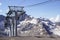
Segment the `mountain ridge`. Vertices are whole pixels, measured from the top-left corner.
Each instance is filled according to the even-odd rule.
[[[54,33],[57,31],[55,29],[56,29],[56,27],[59,28],[58,25],[57,26],[55,22],[52,22],[50,19],[42,18],[41,16],[40,18],[34,18],[34,17],[31,17],[28,15],[27,14],[24,14],[19,17],[19,20],[17,20],[18,21],[18,24],[17,25],[18,34],[19,36],[28,36],[29,34],[30,36],[33,35],[33,36],[37,36],[37,35],[43,35],[43,34],[46,35],[46,34],[52,35],[53,34],[53,35],[57,35],[60,36],[60,35],[58,35],[58,33],[57,34]],[[5,33],[6,33],[10,35],[9,33],[10,33],[10,30],[9,29],[5,30]],[[3,20],[3,23],[5,19]],[[4,24],[2,24],[3,26]],[[4,17],[5,18],[5,17]],[[4,28],[5,29],[5,28]],[[44,32],[43,32],[44,31]],[[58,31],[59,32],[59,31]]]

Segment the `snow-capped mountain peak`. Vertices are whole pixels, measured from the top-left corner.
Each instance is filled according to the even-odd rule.
[[[48,19],[53,22],[56,22],[54,20],[56,19],[53,18]]]
[[[53,22],[60,22],[60,15],[55,16],[57,17],[55,17],[49,19]]]

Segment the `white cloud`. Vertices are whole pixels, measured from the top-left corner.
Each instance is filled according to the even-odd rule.
[[[2,13],[2,10],[0,10],[0,13]]]
[[[0,3],[0,7],[2,4],[3,3]]]
[[[56,20],[55,18],[55,22],[60,22],[60,15],[57,15]]]

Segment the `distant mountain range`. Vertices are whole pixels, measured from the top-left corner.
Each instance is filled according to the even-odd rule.
[[[24,35],[25,34],[25,35],[29,35],[30,34],[31,35],[30,31],[31,32],[31,30],[34,31],[32,30],[33,28],[34,30],[38,31],[36,30],[37,28],[36,29],[34,29],[35,27],[38,27],[38,29],[43,29],[44,30],[47,31],[47,34],[52,35],[53,34],[53,35],[58,35],[59,37],[60,35],[58,35],[59,31],[56,32],[56,30],[54,29],[59,28],[57,26],[59,26],[59,24],[60,24],[59,21],[58,21],[59,19],[57,20],[58,17],[56,19],[57,21],[56,22],[52,22],[52,20],[40,17],[40,18],[34,18],[34,17],[31,17],[29,15],[25,14],[20,17],[22,19],[23,18],[24,20],[23,21],[20,21],[20,23],[18,24],[18,29],[19,31],[18,32],[20,33],[19,35],[21,34],[21,35]],[[40,30],[38,32],[36,32],[36,34],[40,33],[40,34],[42,33],[44,34],[43,32],[40,32]],[[32,32],[33,36],[35,33],[34,32]],[[42,28],[39,28],[39,27],[42,27]],[[41,25],[41,26],[38,26]],[[36,25],[38,25],[36,26]],[[25,19],[24,19],[25,18]],[[58,22],[57,22],[58,21]],[[55,31],[55,32],[54,32]],[[56,32],[56,33],[55,32]]]
[[[57,17],[56,19],[57,21],[55,21],[53,22],[53,18],[50,19],[42,18],[41,16],[40,18],[34,18],[34,17],[30,17],[29,15],[26,14],[24,14],[19,17],[18,24],[17,24],[18,36],[44,36],[44,35],[57,35],[57,36],[60,36],[60,18]],[[9,30],[7,29],[7,31],[4,26],[4,20],[5,20],[5,16],[2,15],[0,15],[0,29],[2,29],[5,32],[5,35],[6,35],[6,33],[9,33]],[[57,18],[58,18],[58,19]],[[57,31],[56,31],[57,30]]]
[[[5,16],[1,15],[0,16],[0,36],[6,36],[8,35],[4,32],[5,30],[4,24]]]

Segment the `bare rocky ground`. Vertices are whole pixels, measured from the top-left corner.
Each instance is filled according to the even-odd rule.
[[[49,37],[51,38],[44,37],[32,37],[26,36],[28,37],[24,36],[26,37],[0,37],[0,40],[60,40],[60,38],[56,37],[58,38],[56,38],[51,37],[53,38]]]

